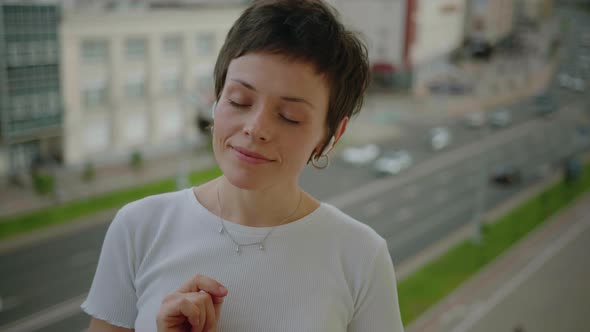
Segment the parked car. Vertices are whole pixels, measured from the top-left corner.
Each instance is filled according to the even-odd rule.
[[[435,127],[430,130],[429,142],[433,150],[436,151],[440,150],[450,145],[451,141],[451,134],[448,128],[442,127]]]
[[[408,168],[412,165],[412,158],[410,154],[405,150],[396,151],[384,154],[384,155],[375,161],[374,167],[378,174],[391,175],[395,175]]]
[[[476,111],[478,112],[471,112],[466,114],[464,118],[465,122],[468,127],[475,128],[479,128],[485,125],[486,124],[486,120],[485,113],[480,111]]]
[[[520,183],[522,179],[521,172],[519,168],[513,165],[509,164],[502,164],[493,169],[489,180],[493,183],[501,185],[511,185]]]
[[[511,122],[512,119],[510,111],[506,109],[503,109],[492,112],[489,117],[489,121],[492,126],[497,128],[504,127],[508,126]]]
[[[558,82],[560,87],[578,92],[585,92],[585,80],[579,77],[577,77],[563,73],[562,73],[558,75]]]
[[[460,95],[469,93],[473,90],[472,86],[466,83],[457,82],[450,80],[452,81],[447,81],[433,82],[428,85],[430,92],[436,94],[441,94]]]
[[[537,95],[534,99],[534,107],[537,114],[543,116],[549,115],[557,110],[557,105],[553,97],[548,93],[544,93]]]
[[[375,144],[368,144],[358,147],[350,147],[343,150],[341,156],[344,161],[353,165],[358,166],[362,166],[367,165],[374,161],[378,157],[380,153],[380,148]]]

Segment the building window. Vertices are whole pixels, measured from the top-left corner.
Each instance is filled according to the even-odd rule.
[[[145,59],[146,55],[147,44],[146,39],[142,38],[131,38],[126,41],[126,55],[127,59],[132,60],[138,60]]]
[[[106,84],[103,82],[91,85],[83,89],[82,94],[82,99],[84,107],[91,107],[104,106],[107,102],[108,96]]]
[[[142,77],[134,77],[128,79],[125,87],[125,91],[127,98],[132,100],[141,99],[145,97],[145,92],[146,88],[145,79]]]
[[[181,87],[180,74],[176,71],[169,71],[171,72],[167,72],[163,73],[162,78],[163,78],[162,85],[162,89],[165,94],[175,94],[179,92]]]
[[[106,62],[108,55],[108,45],[106,40],[83,40],[81,48],[82,58],[84,62],[88,62],[93,63],[98,62],[103,63],[101,62]]]
[[[180,36],[168,36],[164,38],[163,43],[163,52],[164,54],[169,56],[180,57],[182,49],[182,41]]]
[[[12,104],[13,112],[12,110],[12,115],[13,119],[17,121],[24,120],[30,118],[30,106],[27,102],[27,98],[17,97],[13,97]]]
[[[214,33],[201,33],[197,38],[197,52],[199,56],[203,56],[206,57],[214,55],[215,41],[215,37]]]

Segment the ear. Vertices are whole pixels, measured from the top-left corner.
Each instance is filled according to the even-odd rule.
[[[329,141],[324,148],[324,149],[320,154],[320,155],[324,155],[330,153],[333,149],[336,144],[345,132],[349,118],[348,117],[344,117],[338,125],[333,136],[332,137],[331,136]]]
[[[345,132],[347,127],[347,124],[349,120],[349,117],[345,116],[340,122],[336,130],[335,135],[335,141],[334,145],[336,144]]]
[[[214,114],[216,109],[217,103],[217,101],[215,101],[212,106],[211,109],[211,117],[213,120],[215,116]]]

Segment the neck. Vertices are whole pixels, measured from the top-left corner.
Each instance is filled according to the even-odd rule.
[[[285,187],[274,187],[261,190],[247,190],[236,187],[227,181],[225,177],[221,177],[216,184],[218,192],[219,203],[217,208],[223,219],[246,226],[257,227],[271,227],[290,222],[298,219],[302,212],[304,203],[303,191],[297,186]]]

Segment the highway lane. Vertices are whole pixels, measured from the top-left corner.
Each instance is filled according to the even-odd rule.
[[[481,173],[478,168],[481,163],[477,156],[482,154],[480,149],[479,153],[469,159],[458,158],[456,162],[443,167],[439,170],[406,182],[405,186],[392,187],[383,195],[362,198],[353,205],[343,208],[346,212],[374,227],[381,234],[388,239],[397,264],[471,219],[474,203],[472,198],[479,188]],[[0,323],[9,322],[63,301],[87,291],[95,266],[106,225],[98,225],[81,233],[54,241],[41,244],[34,248],[5,257],[0,258],[0,265],[11,273],[1,273],[4,277],[0,290],[3,297],[17,298],[20,304],[11,309],[0,311]],[[550,136],[549,144],[538,150],[535,158],[522,158],[536,164],[536,158],[549,159],[553,160],[562,154],[562,142],[556,139],[566,135],[557,135],[564,130],[559,121],[537,121],[528,130],[538,134],[535,145]],[[495,147],[485,156],[490,164],[505,159],[511,155],[522,155],[519,141],[510,139],[508,144]],[[492,188],[489,192],[487,206],[495,206],[517,189],[506,191]],[[372,174],[369,169],[361,168],[352,170],[366,173],[367,179]],[[496,141],[504,139],[504,135],[492,135],[487,139]],[[519,128],[514,128],[519,137],[529,137],[519,132]],[[341,176],[336,174],[332,180],[337,180]],[[463,181],[466,176],[474,180]],[[383,210],[374,204],[382,204]],[[350,170],[343,167],[344,173]],[[510,144],[518,147],[513,149]]]

